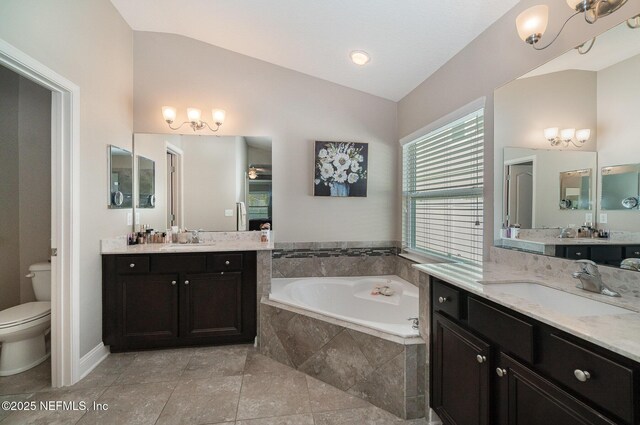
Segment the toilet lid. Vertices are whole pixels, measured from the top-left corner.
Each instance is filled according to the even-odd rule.
[[[40,301],[38,302],[31,302],[19,305],[0,311],[0,328],[4,328],[36,320],[50,314],[51,308],[51,303],[47,301]]]

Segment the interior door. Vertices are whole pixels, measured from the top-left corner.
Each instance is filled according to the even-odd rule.
[[[508,165],[507,185],[508,211],[507,209],[508,219],[508,224],[519,224],[521,228],[527,228],[529,229],[533,227],[533,163],[528,163]]]

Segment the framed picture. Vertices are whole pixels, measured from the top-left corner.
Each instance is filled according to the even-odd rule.
[[[347,197],[367,197],[368,160],[368,143],[320,141],[315,141],[315,151],[314,196]]]

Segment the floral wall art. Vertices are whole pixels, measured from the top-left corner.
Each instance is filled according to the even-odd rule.
[[[315,163],[314,196],[349,197],[367,197],[368,154],[368,143],[315,141]]]

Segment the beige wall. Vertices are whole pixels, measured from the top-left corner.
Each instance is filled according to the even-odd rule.
[[[19,235],[19,204],[16,196],[19,184],[18,113],[19,83],[19,76],[0,65],[0,201],[0,222],[4,228],[0,235],[0,310],[14,306],[20,303]]]
[[[19,182],[20,236],[20,298],[22,303],[35,300],[31,279],[26,277],[30,265],[37,262],[46,262],[49,258],[49,250],[51,238],[51,92],[21,76],[20,81],[19,118]]]
[[[598,72],[598,99],[599,167],[635,163],[640,163],[639,139],[640,135],[640,120],[638,116],[640,109],[640,55],[638,55]],[[602,211],[608,214],[608,224],[603,225],[614,230],[622,230],[638,232],[640,228],[640,212],[634,210],[630,211]]]
[[[550,24],[542,43],[546,43],[555,35],[564,21],[572,12],[564,1],[523,0],[512,9],[398,103],[398,138],[402,138],[476,99],[486,96],[485,122],[485,212],[485,254],[493,242],[494,195],[493,166],[500,161],[494,157],[494,134],[493,93],[495,89],[558,56],[569,49],[614,26],[627,18],[640,13],[640,1],[628,2],[614,15],[602,19],[592,26],[577,18],[569,23],[554,45],[543,51],[536,51],[521,41],[516,32],[515,21],[518,14],[527,8],[541,3],[549,6]]]
[[[126,210],[109,210],[106,205],[108,185],[107,180],[107,145],[112,144],[130,149],[132,136],[132,68],[132,31],[108,0],[3,0],[0,4],[0,38],[11,44],[73,82],[80,87],[80,174],[80,227],[81,235],[80,258],[80,352],[82,356],[101,342],[101,276],[100,239],[126,233],[130,228],[126,223]]]
[[[516,80],[496,90],[494,94],[494,144],[496,163],[494,170],[494,209],[497,217],[503,209],[504,179],[504,157],[503,152],[505,147],[538,149],[538,167],[536,174],[537,191],[536,208],[534,227],[557,227],[572,224],[580,225],[585,222],[585,211],[559,210],[559,172],[587,168],[592,168],[594,187],[597,173],[596,157],[593,153],[582,155],[586,151],[593,152],[597,151],[597,76],[595,72],[571,70]],[[543,130],[548,127],[571,128],[590,128],[592,132],[590,139],[583,148],[567,147],[553,148],[544,137]],[[503,220],[497,218],[495,224],[495,238],[498,234]],[[594,191],[592,199],[596,200]]]
[[[168,104],[179,108],[178,122],[184,119],[186,107],[191,105],[207,110],[214,107],[226,108],[227,118],[219,133],[223,135],[268,136],[273,140],[274,223],[287,223],[275,232],[276,241],[329,241],[394,240],[399,237],[397,199],[398,163],[396,120],[396,103],[376,97],[180,36],[136,31],[134,35],[134,120],[136,132],[167,133],[167,128],[161,114],[161,106]],[[313,170],[313,140],[345,140],[369,143],[369,168],[368,197],[343,199],[314,198],[312,194]]]
[[[2,118],[0,133],[0,200],[0,221],[4,229],[0,240],[0,310],[34,300],[34,295],[30,279],[25,276],[31,263],[48,261],[51,230],[51,202],[50,198],[51,184],[51,92],[5,68],[0,67],[0,114]]]

